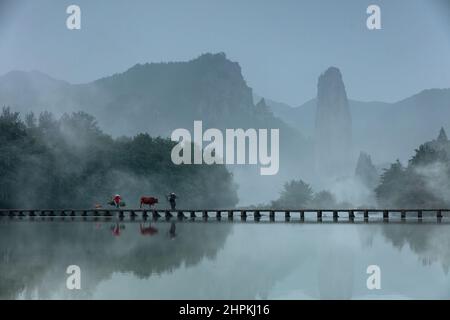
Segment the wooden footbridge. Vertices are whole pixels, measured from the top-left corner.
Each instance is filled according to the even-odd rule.
[[[251,218],[258,222],[261,218],[267,218],[271,221],[275,221],[276,216],[281,217],[288,221],[292,218],[297,218],[301,221],[313,219],[320,222],[323,218],[330,219],[334,221],[344,220],[352,222],[356,219],[367,221],[370,219],[389,221],[391,219],[401,220],[412,219],[420,221],[424,218],[441,220],[446,217],[450,217],[450,209],[370,209],[366,208],[362,209],[257,209],[202,209],[198,210],[188,209],[184,210],[180,209],[173,210],[169,209],[137,209],[115,208],[111,209],[101,208],[99,209],[0,209],[0,217],[21,218],[28,217],[32,218],[37,217],[81,217],[85,218],[90,217],[104,217],[108,218],[117,217],[120,219],[129,218],[134,219],[138,217],[145,219],[151,218],[155,219],[164,218],[169,219],[173,218],[184,219],[190,219],[202,218],[206,220],[214,217],[219,220],[226,216],[230,221],[236,218],[243,220]]]

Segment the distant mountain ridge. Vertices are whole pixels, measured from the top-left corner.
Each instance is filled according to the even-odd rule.
[[[393,103],[375,101],[367,102],[348,99],[352,117],[353,137],[355,152],[366,151],[373,155],[377,162],[392,161],[393,156],[405,160],[412,156],[415,147],[422,142],[434,138],[441,127],[450,128],[450,88],[448,89],[426,89],[412,96]],[[273,113],[285,122],[301,131],[305,136],[310,137],[314,136],[315,111],[317,102],[314,98],[297,107],[291,107],[286,104],[281,105],[267,98],[266,101]]]
[[[175,128],[192,126],[194,120],[203,120],[206,126],[221,128],[228,127],[287,127],[284,123],[269,113],[256,107],[253,102],[252,91],[243,78],[239,64],[228,60],[223,52],[218,54],[206,54],[187,62],[137,64],[126,71],[85,84],[72,84],[54,79],[42,73],[14,71],[0,77],[0,105],[8,105],[23,113],[31,111],[37,112],[47,110],[59,115],[65,112],[82,110],[94,115],[105,130],[117,135],[132,135],[139,132],[147,132],[153,135],[168,136]]]
[[[39,71],[32,71],[28,72],[22,71],[12,71],[0,77],[0,105],[7,105],[12,107],[21,111],[25,111],[25,109],[38,108],[41,106],[47,105],[62,92],[66,91],[69,88],[70,84],[64,81],[57,80]]]

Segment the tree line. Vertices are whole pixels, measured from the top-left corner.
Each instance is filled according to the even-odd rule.
[[[53,114],[46,112],[36,115],[29,113],[22,119],[20,115],[5,106],[0,116],[0,208],[89,208],[96,205],[106,206],[113,194],[121,194],[127,205],[133,207],[139,205],[139,198],[144,195],[151,195],[160,198],[159,207],[166,207],[165,195],[170,192],[175,192],[179,198],[179,206],[184,208],[205,207],[233,207],[238,200],[232,174],[222,165],[200,165],[182,166],[173,164],[170,157],[171,151],[175,143],[169,139],[158,137],[152,137],[144,133],[131,137],[122,137],[114,138],[100,130],[94,117],[84,112],[65,114],[58,119]]]

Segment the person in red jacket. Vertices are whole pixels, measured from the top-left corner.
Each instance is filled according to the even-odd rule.
[[[118,208],[120,207],[121,199],[122,199],[120,195],[116,194],[113,198],[113,202],[117,209]]]

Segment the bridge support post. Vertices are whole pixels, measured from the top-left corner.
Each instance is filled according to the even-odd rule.
[[[246,220],[247,218],[247,211],[243,210],[242,212],[241,210],[241,220]]]
[[[440,209],[437,213],[437,223],[441,223],[442,221],[443,215],[441,210]]]
[[[254,216],[256,220],[257,219],[261,218],[261,214],[259,210],[257,210],[254,212]]]
[[[338,220],[339,216],[338,211],[333,211],[333,218],[334,220]]]
[[[401,212],[401,219],[404,220],[406,219],[406,212],[407,211],[403,210]]]
[[[320,222],[322,219],[322,211],[320,210],[318,211],[317,212],[317,218]]]
[[[285,211],[285,219],[288,220],[290,219],[290,211]]]
[[[417,213],[418,219],[421,220],[423,216],[422,210],[418,210]]]
[[[208,211],[204,210],[202,212],[202,217],[205,219],[209,218],[208,217]]]
[[[389,211],[388,210],[384,210],[383,213],[383,218],[384,220],[388,220],[389,218]]]
[[[269,214],[270,221],[274,221],[275,219],[275,211],[271,210]]]
[[[178,219],[182,219],[186,218],[183,211],[178,211],[177,214]]]
[[[190,211],[190,216],[193,220],[194,219],[196,218],[196,214],[195,211]]]
[[[234,216],[234,211],[233,210],[229,210],[228,213],[228,218],[229,220],[233,220]]]
[[[152,213],[152,215],[154,219],[157,219],[162,216],[158,213],[158,211],[157,210],[153,210]]]
[[[216,213],[216,217],[219,221],[221,218],[221,212],[219,209]]]
[[[364,210],[363,214],[364,216],[364,220],[368,220],[369,218],[369,211],[368,210]]]
[[[350,220],[354,220],[355,218],[355,214],[353,210],[350,210],[349,213],[349,218]]]
[[[167,211],[166,209],[165,214],[166,219],[170,219],[172,217],[172,213],[168,210]]]

